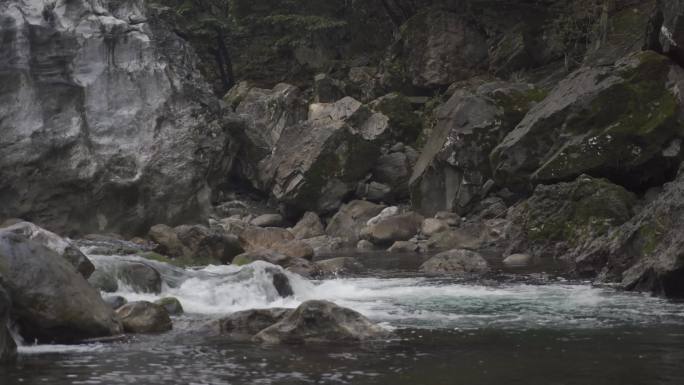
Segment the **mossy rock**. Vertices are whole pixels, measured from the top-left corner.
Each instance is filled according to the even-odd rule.
[[[632,217],[637,200],[636,196],[622,187],[603,179],[582,175],[572,182],[538,186],[531,197],[513,209],[512,216],[514,222],[524,230],[522,236],[533,245],[547,246],[563,243],[568,247],[573,247],[606,234],[612,229],[626,222]]]
[[[671,82],[682,77],[681,70],[677,70],[669,59],[654,52],[646,51],[626,57],[613,67],[589,68],[578,71],[571,75],[530,111],[516,128],[492,151],[491,162],[495,170],[495,179],[502,185],[525,190],[537,184],[571,180],[583,173],[600,176],[608,176],[634,188],[662,183],[668,178],[661,173],[669,173],[682,157],[678,150],[673,154],[666,154],[662,151],[684,133],[682,126],[678,119],[681,110]]]
[[[414,143],[422,131],[422,122],[420,118],[414,111],[411,102],[404,95],[397,93],[391,93],[374,101],[371,105],[373,109],[385,115],[389,118],[390,128],[395,139],[404,143]]]

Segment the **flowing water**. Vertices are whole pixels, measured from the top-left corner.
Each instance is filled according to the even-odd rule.
[[[273,267],[262,262],[243,267],[213,266],[198,270],[183,270],[156,263],[166,283],[161,296],[132,293],[123,285],[119,294],[130,300],[153,300],[165,296],[176,296],[182,303],[187,314],[174,319],[174,331],[161,335],[136,336],[127,342],[73,346],[21,346],[18,366],[0,369],[0,384],[337,384],[585,384],[589,385],[684,384],[684,304],[632,293],[536,275],[510,277],[477,282],[421,277],[406,271],[378,272],[366,277],[313,281],[288,273],[296,296],[285,299],[279,297],[271,282]],[[358,311],[394,332],[395,338],[361,346],[267,346],[206,336],[194,332],[207,321],[238,310],[273,307],[294,307],[308,299],[326,299]],[[113,268],[121,259],[138,260],[134,257],[109,257],[90,255],[98,268]]]

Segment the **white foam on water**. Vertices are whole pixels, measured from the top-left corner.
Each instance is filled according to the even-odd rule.
[[[135,293],[121,282],[118,294],[131,301],[143,300],[152,301],[168,296],[178,297],[187,313],[211,315],[226,314],[247,309],[280,307],[293,308],[307,300],[316,299],[328,300],[357,311],[374,320],[390,327],[471,328],[511,328],[560,327],[587,328],[610,327],[619,325],[670,322],[684,323],[684,305],[674,303],[640,294],[620,292],[610,288],[599,288],[586,284],[569,284],[563,281],[543,285],[513,284],[489,286],[426,278],[357,278],[311,281],[265,262],[256,262],[246,266],[211,266],[198,270],[187,270],[177,287],[164,286],[161,295]],[[286,273],[295,295],[287,298],[280,297],[273,283],[273,273]]]
[[[43,354],[66,353],[83,353],[103,350],[107,347],[101,344],[79,345],[63,345],[56,344],[52,345],[30,345],[18,346],[17,350],[20,355],[34,355]]]

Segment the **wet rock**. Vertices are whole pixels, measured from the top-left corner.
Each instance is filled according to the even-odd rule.
[[[623,224],[632,217],[637,202],[635,195],[621,187],[606,180],[582,175],[572,182],[538,186],[531,198],[516,205],[509,213],[508,218],[512,223],[508,237],[512,242],[508,253],[527,253],[537,257],[561,256],[575,247],[606,234],[614,227]]]
[[[544,96],[544,92],[528,84],[500,82],[484,83],[477,82],[457,89],[447,102],[437,108],[432,117],[436,123],[417,161],[410,180],[411,200],[413,209],[425,215],[432,216],[441,211],[453,211],[459,214],[467,214],[487,193],[486,184],[493,174],[489,159],[489,154],[509,132],[513,130],[530,108]]]
[[[0,79],[0,130],[3,134],[0,146],[0,190],[4,191],[0,217],[25,217],[60,233],[110,231],[129,234],[142,231],[149,223],[178,223],[198,219],[209,213],[215,175],[226,175],[236,152],[229,131],[239,131],[240,121],[219,105],[201,74],[195,51],[156,14],[157,10],[141,2],[132,7],[130,1],[91,1],[59,2],[49,18],[44,16],[45,7],[34,2],[3,1],[0,10],[3,17],[0,35],[8,37],[0,49]],[[35,70],[36,60],[40,62],[40,70]]]
[[[525,190],[527,186],[573,179],[584,173],[607,177],[623,185],[637,189],[663,183],[674,175],[683,156],[677,144],[681,139],[679,118],[681,109],[676,90],[684,77],[684,72],[666,57],[650,51],[645,51],[628,56],[612,66],[589,67],[578,70],[567,77],[541,102],[532,108],[520,123],[492,152],[491,159],[494,170],[494,178],[500,185]]]
[[[507,257],[503,260],[503,264],[508,267],[526,267],[531,265],[536,261],[531,255],[527,254],[512,254]]]
[[[405,241],[410,239],[416,235],[419,231],[424,218],[416,213],[406,213],[400,214],[383,219],[376,223],[368,226],[368,239],[373,243],[377,245],[390,245],[397,241]]]
[[[155,251],[159,252],[161,254],[179,257],[184,255],[184,247],[182,243],[179,239],[175,231],[172,227],[162,224],[152,226],[149,230],[148,235],[152,241],[156,242],[158,246]]]
[[[0,284],[0,365],[6,363],[12,362],[16,359],[17,353],[17,348],[13,338],[7,328],[10,322],[9,315],[10,317],[11,304],[9,296],[3,287]],[[2,283],[2,276],[0,276],[0,283]]]
[[[437,233],[432,236],[427,240],[426,245],[427,249],[431,250],[440,251],[454,249],[460,249],[479,250],[483,245],[483,240],[482,235],[479,229],[471,229],[454,228]]]
[[[99,294],[71,264],[50,249],[19,234],[0,230],[0,269],[4,281],[3,285],[12,299],[12,314],[20,328],[21,335],[25,340],[49,343],[54,341],[61,342],[72,342],[84,339],[116,335],[121,332],[121,326],[108,305],[103,302]]]
[[[248,340],[261,331],[280,321],[292,312],[292,309],[274,308],[268,309],[255,309],[242,311],[234,313],[228,316],[212,322],[209,327],[214,333],[234,339],[239,340]]]
[[[103,292],[109,293],[113,293],[118,291],[118,282],[116,277],[102,270],[95,270],[92,275],[88,278],[88,282],[95,288]]]
[[[489,271],[489,266],[486,260],[478,253],[473,251],[461,249],[456,249],[440,253],[431,258],[420,266],[420,270],[425,273],[432,274],[462,275],[477,274],[482,274]]]
[[[55,252],[70,263],[79,273],[87,279],[93,272],[95,268],[91,261],[79,250],[79,248],[70,241],[59,236],[32,223],[21,221],[4,228],[4,231],[11,232],[22,235],[34,241],[39,243]]]
[[[260,227],[282,227],[286,224],[281,214],[263,214],[253,219],[251,222],[252,225]]]
[[[356,244],[360,237],[360,231],[370,219],[378,215],[386,206],[373,203],[367,201],[355,200],[343,205],[339,211],[331,218],[326,229],[328,235],[341,238],[351,245]]]
[[[276,291],[280,297],[286,298],[294,295],[294,292],[291,286],[289,278],[283,272],[279,271],[273,271],[272,274],[272,282]]]
[[[244,230],[239,237],[244,249],[248,251],[254,251],[260,249],[271,249],[276,245],[286,243],[294,240],[294,235],[287,229],[271,227],[265,228],[252,226]]]
[[[105,296],[102,300],[114,310],[116,310],[127,304],[128,302],[124,297],[120,296]]]
[[[356,259],[351,257],[338,257],[336,258],[328,259],[316,262],[324,276],[329,277],[335,277],[346,276],[361,273],[364,269],[363,265]]]
[[[381,339],[387,337],[388,333],[380,327],[376,325],[360,314],[350,309],[340,307],[329,301],[322,301],[315,300],[302,303],[299,307],[271,326],[259,332],[254,338],[257,341],[270,344],[300,344],[323,343],[356,343]]]
[[[159,333],[168,331],[172,329],[172,322],[167,311],[164,306],[145,301],[134,302],[129,303],[117,309],[116,313],[121,320],[125,332],[130,333]]]
[[[258,261],[264,261],[274,265],[277,265],[295,273],[307,277],[314,277],[320,274],[319,273],[317,266],[312,262],[306,259],[288,256],[284,254],[271,250],[263,249],[253,251],[244,253],[235,257],[233,264],[240,266],[246,265]]]
[[[344,198],[354,191],[359,181],[365,178],[379,154],[379,148],[388,128],[388,118],[380,113],[374,113],[351,98],[345,98],[333,104],[315,104],[310,106],[309,120],[286,128],[273,152],[261,165],[264,184],[276,200],[284,204],[289,212],[296,214],[308,211],[323,213],[333,212],[339,208]]]
[[[162,284],[162,280],[159,272],[149,265],[144,263],[128,262],[117,266],[117,278],[130,287],[136,292],[141,293],[149,293],[158,294],[161,292]]]
[[[306,212],[293,228],[290,229],[291,233],[295,236],[296,239],[303,239],[312,238],[320,236],[325,235],[325,230],[320,218],[316,213],[312,212]]]
[[[373,181],[367,183],[360,183],[356,190],[356,196],[373,202],[385,202],[391,200],[392,194],[392,188],[387,185]]]
[[[163,307],[167,312],[170,316],[180,315],[184,313],[184,310],[181,303],[177,298],[173,297],[166,297],[158,300],[154,302],[154,303]]]
[[[666,53],[670,54],[680,60],[684,57],[684,51],[680,48],[684,46],[684,3],[680,0],[672,0],[670,1],[663,1],[659,2],[660,12],[656,17],[654,28],[659,35],[660,48]]]

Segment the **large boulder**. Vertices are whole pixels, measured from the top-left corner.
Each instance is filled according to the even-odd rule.
[[[16,321],[22,336],[26,341],[53,342],[71,342],[91,338],[115,335],[121,333],[121,326],[110,307],[104,303],[99,294],[67,261],[48,248],[21,235],[5,231],[0,231],[0,272],[4,280],[4,286],[12,299],[12,316]]]
[[[435,126],[417,161],[410,180],[411,190],[411,201],[414,209],[426,215],[432,215],[444,210],[465,214],[472,210],[473,206],[488,193],[486,182],[493,176],[489,161],[489,154],[496,146],[520,121],[528,110],[544,96],[544,92],[528,84],[497,82],[492,83],[476,84],[456,90],[446,103],[437,108],[433,115]]]
[[[262,342],[272,344],[350,343],[356,343],[381,339],[387,336],[387,332],[357,312],[346,308],[340,307],[329,301],[312,300],[303,303],[295,310],[287,315],[278,322],[258,333],[253,339]]]
[[[121,320],[125,331],[128,333],[161,333],[172,329],[172,322],[168,313],[164,306],[144,301],[135,302],[129,303],[117,309],[116,313]]]
[[[398,76],[406,76],[414,87],[425,88],[447,86],[456,81],[467,79],[486,70],[488,58],[488,46],[485,35],[480,28],[470,21],[463,14],[437,9],[428,9],[411,18],[401,29],[401,34],[393,64],[390,69],[403,72]]]
[[[614,227],[621,225],[632,217],[637,201],[636,196],[622,187],[614,184],[607,180],[594,178],[584,175],[571,182],[538,186],[531,197],[515,206],[509,211],[508,218],[512,223],[509,229],[510,251],[524,253],[537,257],[550,257],[561,256],[584,243],[606,234]]]
[[[310,107],[309,120],[286,128],[283,132],[272,154],[261,163],[263,185],[277,201],[282,202],[290,215],[299,215],[306,211],[325,213],[334,212],[348,195],[354,192],[359,181],[365,178],[379,154],[379,147],[388,129],[388,119],[385,115],[372,112],[354,99],[347,97],[335,103],[329,104],[315,104]]]
[[[293,309],[273,308],[268,309],[255,309],[237,312],[223,318],[213,321],[208,325],[208,329],[215,334],[228,337],[238,340],[248,340],[261,331],[280,321],[291,313]]]
[[[117,265],[116,272],[116,277],[136,292],[141,293],[148,293],[157,294],[161,293],[162,285],[162,279],[160,273],[150,265],[140,262],[126,262]]]
[[[636,215],[614,230],[577,248],[572,254],[576,272],[582,277],[597,277],[602,280],[612,282],[621,282],[626,289],[644,291],[668,297],[684,298],[684,258],[682,254],[684,247],[684,241],[681,235],[684,230],[684,174],[680,173],[676,180],[665,185],[663,191]]]
[[[326,229],[326,233],[331,236],[337,237],[343,239],[351,245],[355,245],[360,238],[361,231],[369,220],[381,213],[386,207],[386,206],[365,201],[355,200],[343,205],[337,213],[330,220]]]
[[[684,78],[684,71],[666,57],[651,51],[645,51],[628,56],[612,66],[588,67],[578,70],[559,83],[547,98],[533,107],[520,123],[493,151],[491,156],[495,179],[502,185],[524,190],[537,184],[571,180],[583,173],[607,177],[626,186],[638,189],[661,184],[673,176],[682,157],[681,142],[684,133],[680,119],[681,110],[679,89]]]
[[[473,251],[461,249],[456,249],[437,254],[425,262],[420,267],[420,271],[430,274],[461,275],[478,274],[482,274],[489,271],[489,266],[486,260],[478,253]]]
[[[421,228],[424,218],[418,214],[410,212],[406,213],[390,216],[368,226],[364,231],[368,238],[373,244],[380,245],[384,245],[388,246],[397,241],[406,241],[417,235]]]
[[[242,117],[246,120],[246,127],[240,134],[241,143],[240,152],[236,160],[236,165],[242,176],[248,179],[257,187],[259,186],[259,176],[258,163],[272,152],[285,128],[295,124],[307,118],[307,107],[298,88],[287,84],[282,83],[277,85],[272,89],[249,88],[240,95],[236,111]]]
[[[155,8],[147,8],[144,1],[74,1],[42,2],[10,0],[0,3],[0,35],[4,36],[0,50],[0,117],[0,186],[1,196],[0,217],[22,217],[60,232],[114,231],[129,234],[144,231],[152,223],[179,223],[202,217],[208,213],[216,175],[226,175],[236,151],[227,131],[241,126],[240,121],[220,107],[198,69],[198,60],[192,48],[157,16]]]
[[[9,319],[11,307],[10,299],[7,293],[1,285],[0,286],[0,365],[4,363],[10,362],[16,359],[17,350],[16,344],[7,327],[10,321]],[[0,285],[2,283],[3,279],[0,274]]]
[[[71,264],[83,276],[88,279],[95,269],[91,261],[81,252],[79,248],[70,241],[61,237],[56,234],[44,229],[29,222],[19,222],[3,229],[5,231],[11,232],[22,235],[52,250]]]

